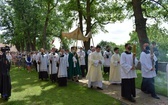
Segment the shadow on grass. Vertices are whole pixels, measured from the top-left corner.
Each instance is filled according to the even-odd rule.
[[[4,102],[3,100],[0,100],[0,103],[6,105],[120,105],[121,103],[117,100],[114,99],[107,95],[103,94],[102,93],[92,89],[89,89],[76,83],[72,82],[68,82],[68,86],[66,87],[58,87],[58,85],[56,84],[54,84],[49,81],[42,81],[38,80],[38,76],[36,72],[34,71],[30,73],[26,73],[28,72],[24,70],[18,70],[15,68],[14,67],[11,71],[12,87],[12,95],[8,102]]]

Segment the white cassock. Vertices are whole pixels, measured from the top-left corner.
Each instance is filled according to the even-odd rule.
[[[112,55],[111,51],[107,52],[109,51],[104,51],[103,55],[104,57],[104,67],[110,67],[110,64]]]
[[[37,57],[36,63],[37,61],[37,63],[40,62],[40,64],[38,64],[38,69],[39,73],[41,71],[47,71],[48,73],[48,67],[47,69],[48,62],[48,58],[47,54],[42,55],[41,52],[40,52]]]
[[[121,69],[121,78],[126,79],[132,78],[136,78],[137,76],[136,71],[135,70],[131,70],[131,69],[133,66],[133,54],[132,53],[130,54],[126,54],[124,51],[121,55],[120,61]],[[136,65],[137,67],[138,61],[135,57],[135,67]]]
[[[58,78],[65,77],[67,77],[67,73],[68,61],[68,57],[65,53],[63,57],[60,56],[59,61],[59,67],[58,74]]]
[[[79,62],[80,65],[86,65],[85,62],[85,52],[84,51],[80,51],[76,54],[78,54]]]
[[[101,53],[99,51],[99,53],[95,51],[96,52],[94,52],[90,55],[89,64],[90,62],[89,67],[89,69],[87,74],[86,79],[88,79],[88,87],[95,86],[100,87],[101,89],[102,85],[102,80],[103,80],[101,68],[102,68],[102,64],[104,63],[104,59]],[[99,62],[100,60],[102,63],[101,65]]]
[[[141,52],[140,58],[141,66],[142,77],[148,78],[152,78],[156,76],[156,71],[154,70],[151,71],[152,67],[153,69],[152,65],[151,54],[150,53],[148,54],[144,53],[146,52]],[[154,60],[156,63],[157,59],[156,56],[154,54]]]
[[[136,97],[135,82],[135,78],[137,77],[136,70],[131,70],[133,66],[133,58],[133,54],[128,52],[123,52],[121,55],[120,61],[121,69],[121,76],[122,80],[121,91],[121,96],[128,99],[131,99],[131,97]],[[138,61],[135,57],[134,61],[135,59],[135,64],[134,66],[137,66],[138,62]]]
[[[57,69],[57,64],[59,60],[59,55],[57,53],[53,54],[55,53],[50,53],[48,58],[49,60],[49,74],[57,74],[58,68]],[[51,61],[51,62],[50,63],[50,61]]]
[[[109,82],[112,83],[121,83],[121,77],[120,64],[119,65],[120,59],[120,55],[115,53],[114,53],[111,58],[110,71],[109,78]]]

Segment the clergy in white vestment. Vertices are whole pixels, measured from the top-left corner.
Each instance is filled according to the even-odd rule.
[[[59,86],[67,86],[67,79],[68,75],[67,75],[68,61],[68,57],[65,53],[64,49],[61,49],[60,53],[59,64],[58,77],[58,82]]]
[[[87,74],[86,79],[88,79],[88,87],[91,88],[94,86],[95,86],[98,88],[96,89],[103,90],[102,87],[103,87],[102,82],[103,79],[102,74],[101,68],[102,68],[104,61],[104,59],[101,53],[101,47],[98,45],[96,48],[96,49],[97,50],[90,55],[89,64],[90,62],[89,66],[90,66]]]
[[[155,90],[154,81],[154,77],[156,77],[155,64],[155,63],[157,60],[157,58],[154,53],[152,53],[154,54],[150,53],[150,48],[148,43],[144,43],[143,46],[143,50],[140,55],[141,68],[143,80],[142,79],[141,89],[144,93],[149,94],[151,94],[152,97],[156,99],[160,99],[156,94]]]
[[[42,48],[41,47],[41,52],[38,54],[37,59],[38,64],[39,68],[38,66],[39,74],[39,79],[43,80],[47,80],[48,78],[48,67],[47,69],[48,62],[48,58],[47,54],[44,53],[44,49]]]
[[[51,53],[50,52],[48,59],[49,57],[49,69],[50,79],[52,82],[56,82],[57,78],[57,70],[58,72],[57,68],[58,70],[57,64],[59,60],[59,56],[55,51],[57,50],[54,48],[52,48]]]
[[[135,79],[137,76],[135,66],[137,66],[138,62],[139,61],[135,58],[135,54],[131,53],[132,48],[131,44],[127,43],[126,45],[125,43],[125,47],[126,51],[121,54],[120,62],[121,68],[121,75],[122,81],[121,92],[121,96],[126,99],[130,101],[131,102],[135,102],[134,96],[135,98],[136,96],[135,83]],[[133,63],[135,60],[135,64]]]
[[[82,77],[85,77],[86,64],[85,61],[85,52],[84,52],[82,47],[80,47],[80,51],[76,54],[78,54],[80,69],[81,67]]]
[[[110,50],[110,46],[106,46],[106,49],[103,54],[104,58],[104,71],[105,75],[107,72],[109,74],[110,69],[110,65],[112,53]]]
[[[121,84],[121,76],[120,65],[120,61],[119,48],[115,47],[114,49],[114,53],[111,58],[110,71],[109,78],[109,82],[113,84]]]

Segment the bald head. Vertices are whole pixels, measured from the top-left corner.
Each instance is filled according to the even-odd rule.
[[[149,50],[150,48],[149,47],[149,43],[144,43],[143,46],[143,50]]]

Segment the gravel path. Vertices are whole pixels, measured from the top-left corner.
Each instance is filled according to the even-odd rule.
[[[121,97],[121,86],[119,85],[109,85],[111,84],[107,81],[103,81],[103,85],[104,83],[103,88],[105,90],[99,91],[110,96],[116,99],[121,101],[122,103],[123,101],[122,105],[168,105],[168,97],[163,96],[159,95],[158,95],[160,98],[160,100],[152,98],[151,96],[142,92],[141,91],[140,89],[136,89],[136,103],[132,103],[126,100]],[[84,85],[87,85],[87,80],[85,79],[80,80],[78,81]]]

